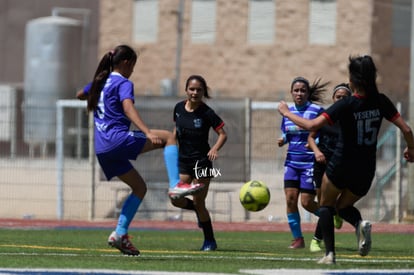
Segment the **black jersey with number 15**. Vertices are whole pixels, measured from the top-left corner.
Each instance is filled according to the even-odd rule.
[[[392,122],[400,116],[398,111],[390,100],[386,95],[380,93],[375,98],[369,99],[356,95],[344,98],[338,101],[328,108],[323,115],[329,120],[331,125],[337,121],[339,121],[341,129],[343,146],[340,151],[344,159],[363,159],[375,161],[376,157],[377,138],[381,125],[382,119],[384,118]]]

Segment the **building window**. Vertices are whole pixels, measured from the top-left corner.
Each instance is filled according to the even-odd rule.
[[[393,45],[397,47],[410,47],[411,33],[411,0],[393,0],[392,5],[392,35]]]
[[[311,44],[334,45],[336,41],[336,31],[337,5],[336,0],[310,0],[310,9],[309,36],[309,43]]]
[[[159,14],[158,5],[158,0],[135,0],[133,8],[133,38],[135,42],[141,42],[152,43],[157,41],[158,27],[158,18]]]
[[[216,17],[216,0],[192,0],[191,27],[191,39],[193,43],[214,43],[215,39]]]
[[[273,43],[275,35],[275,23],[276,17],[275,8],[275,4],[273,0],[250,0],[249,3],[248,33],[248,43]]]

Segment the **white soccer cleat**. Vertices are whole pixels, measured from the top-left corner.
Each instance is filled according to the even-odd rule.
[[[191,195],[203,189],[204,188],[204,184],[200,183],[195,183],[191,184],[180,181],[174,188],[170,188],[168,194],[171,199],[178,199],[188,195]]]
[[[317,263],[320,264],[325,264],[329,265],[337,263],[336,262],[335,256],[333,252],[329,252],[328,254],[323,257],[319,260],[318,261]]]
[[[357,234],[358,246],[359,254],[362,256],[366,256],[370,252],[371,246],[371,226],[372,228],[371,222],[363,220],[365,221],[361,221],[357,228]]]

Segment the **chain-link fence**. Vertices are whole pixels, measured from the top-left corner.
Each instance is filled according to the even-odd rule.
[[[123,200],[129,191],[126,185],[116,179],[109,182],[104,180],[94,155],[91,158],[89,119],[85,112],[85,102],[73,100],[60,101],[56,110],[56,118],[45,118],[46,127],[55,128],[57,133],[50,142],[31,144],[24,139],[24,114],[22,110],[22,89],[15,86],[1,86],[0,93],[2,106],[0,120],[1,133],[0,138],[0,217],[5,218],[74,219],[111,219],[116,218]],[[213,179],[210,188],[207,204],[214,220],[227,221],[243,221],[247,219],[254,221],[285,221],[285,201],[283,189],[283,166],[286,147],[278,148],[276,140],[280,133],[281,118],[277,111],[277,102],[252,102],[247,99],[222,99],[207,102],[225,121],[229,138],[222,150],[219,159],[215,164],[221,175]],[[405,189],[405,164],[398,168],[399,174],[390,164],[395,163],[397,137],[392,132],[378,154],[378,176],[369,195],[360,202],[364,217],[374,220],[394,221],[396,213],[403,214],[406,197],[401,196]],[[195,219],[193,213],[179,210],[170,204],[167,196],[168,182],[161,150],[156,150],[138,157],[134,165],[147,181],[149,190],[142,206],[137,215],[137,219],[172,220]],[[172,109],[179,98],[137,96],[137,107],[149,127],[173,130]],[[239,203],[238,191],[242,184],[249,179],[263,180],[271,189],[271,201],[268,207],[262,211],[253,213],[246,213]],[[312,221],[316,219],[304,211],[304,220]],[[377,186],[378,179],[381,179],[381,189]],[[403,180],[397,182],[395,174]]]

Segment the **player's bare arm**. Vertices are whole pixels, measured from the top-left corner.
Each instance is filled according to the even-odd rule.
[[[314,153],[315,157],[315,161],[324,163],[326,161],[325,156],[319,149],[319,148],[317,145],[315,139],[316,141],[317,135],[318,135],[316,131],[311,131],[308,136],[308,146]]]
[[[223,128],[220,128],[220,129],[216,131],[218,135],[218,138],[214,146],[212,146],[207,155],[208,155],[209,160],[212,160],[210,161],[217,159],[218,155],[218,151],[220,150],[227,140],[227,134]]]
[[[414,162],[414,138],[412,130],[410,126],[406,123],[402,117],[400,117],[393,121],[393,122],[401,131],[403,135],[407,145],[403,153],[405,159],[410,162]]]
[[[151,131],[146,125],[140,116],[131,99],[126,99],[122,101],[122,103],[125,114],[137,128],[141,130],[147,137],[149,139],[155,144],[162,144],[163,140],[159,137],[151,132]]]
[[[321,116],[318,116],[318,117],[311,120],[306,119],[298,116],[294,114],[289,111],[287,103],[284,101],[280,101],[278,106],[278,110],[281,115],[289,119],[294,122],[298,126],[310,131],[315,131],[321,128],[322,126],[327,124],[328,122],[325,117]]]

